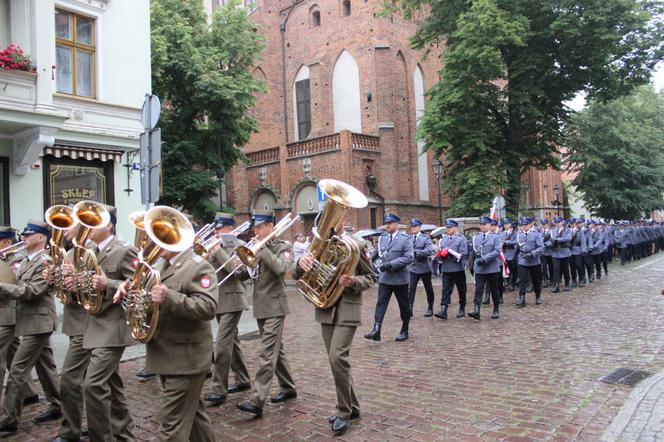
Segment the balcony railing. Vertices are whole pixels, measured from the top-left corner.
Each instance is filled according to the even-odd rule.
[[[340,133],[336,133],[331,135],[305,140],[287,144],[288,158],[294,158],[313,155],[325,152],[340,150]]]
[[[251,161],[251,166],[261,165],[280,161],[279,160],[279,146],[257,151],[251,152],[246,154],[247,158]]]
[[[380,152],[380,138],[377,136],[368,135],[364,134],[352,133],[351,137],[352,149],[355,150],[362,150],[376,152]]]

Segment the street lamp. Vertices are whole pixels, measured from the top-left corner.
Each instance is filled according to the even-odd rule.
[[[441,188],[440,180],[442,175],[442,162],[437,158],[433,160],[431,167],[437,181],[438,195],[438,202],[439,222],[439,226],[442,226],[443,222],[442,211]]]
[[[559,185],[556,183],[553,187],[554,199],[551,203],[556,207],[556,211],[558,218],[560,215],[560,208],[561,202],[559,198],[560,198],[560,193],[561,189]]]

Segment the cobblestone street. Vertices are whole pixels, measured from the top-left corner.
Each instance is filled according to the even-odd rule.
[[[544,288],[543,305],[534,306],[534,295],[529,293],[527,309],[515,308],[516,292],[506,292],[500,320],[489,320],[490,309],[484,308],[482,320],[455,319],[458,298],[455,292],[449,321],[422,317],[426,306],[422,287],[418,293],[409,342],[394,343],[400,325],[396,300],[392,300],[384,325],[383,342],[369,342],[361,336],[371,328],[377,290],[366,292],[363,307],[364,325],[358,329],[351,353],[354,377],[363,415],[341,440],[504,440],[511,441],[632,439],[624,430],[639,413],[622,413],[627,421],[612,435],[605,432],[636,386],[603,384],[600,379],[620,367],[656,373],[664,369],[664,298],[659,293],[664,262],[662,253],[626,266],[611,265],[609,277],[581,289],[555,294]],[[334,412],[335,391],[318,324],[313,321],[313,308],[294,292],[289,299],[292,312],[287,318],[284,347],[298,388],[298,398],[278,406],[267,405],[262,418],[253,420],[234,407],[246,394],[233,395],[222,407],[208,409],[219,440],[332,440],[326,417]],[[140,382],[134,375],[143,365],[143,358],[121,364],[139,441],[152,439],[158,430],[157,415],[160,405],[160,389],[157,381]],[[58,424],[37,427],[29,420],[46,406],[43,402],[26,408],[19,432],[11,441],[44,440],[57,434]],[[252,375],[257,367],[258,339],[242,342]],[[436,307],[440,300],[440,280],[436,280]],[[649,403],[661,403],[656,396]],[[204,393],[211,388],[208,380]],[[472,284],[468,295],[472,299]]]

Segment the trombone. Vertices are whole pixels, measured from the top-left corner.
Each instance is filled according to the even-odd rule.
[[[216,269],[217,273],[225,267],[229,263],[236,259],[240,259],[242,263],[238,265],[224,278],[218,284],[219,287],[221,285],[240,269],[243,265],[253,269],[258,265],[258,259],[256,255],[259,251],[275,238],[280,236],[296,223],[300,221],[300,215],[292,217],[292,213],[288,213],[285,217],[276,224],[270,234],[260,241],[253,240],[245,245],[239,245],[227,261],[223,263],[220,267]]]
[[[214,223],[210,223],[201,228],[197,233],[194,239],[193,250],[197,254],[205,259],[207,259],[214,248],[223,241],[223,236],[217,236],[215,233]],[[251,224],[249,221],[245,221],[245,222],[225,235],[236,237],[248,230]]]

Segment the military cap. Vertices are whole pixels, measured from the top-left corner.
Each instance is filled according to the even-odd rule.
[[[49,226],[45,223],[41,221],[35,220],[29,220],[21,235],[41,234],[46,236],[50,236],[50,230]]]
[[[217,212],[215,218],[215,228],[219,228],[226,225],[235,225],[235,222],[234,215],[229,213],[221,212]]]
[[[16,237],[16,230],[9,226],[0,226],[0,240],[3,239],[15,239]]]
[[[384,215],[384,222],[386,223],[399,222],[402,220],[395,214],[389,213]]]
[[[420,220],[413,218],[410,223],[411,226],[417,227],[421,227],[423,223]]]
[[[489,217],[485,216],[480,216],[479,219],[479,223],[482,224],[491,224],[491,220],[492,221]]]
[[[446,223],[447,225],[447,227],[457,227],[459,226],[458,222],[453,219],[447,219]]]
[[[275,216],[274,211],[270,210],[264,211],[266,210],[256,210],[252,212],[252,221],[254,225],[259,225],[263,223],[275,223]]]

